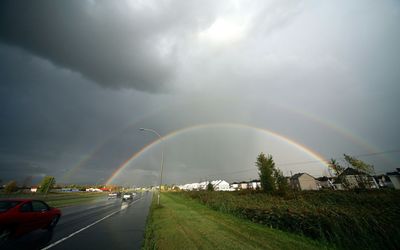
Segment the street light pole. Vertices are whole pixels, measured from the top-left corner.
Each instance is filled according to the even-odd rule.
[[[157,200],[158,198],[157,202],[158,206],[160,205],[160,195],[162,183],[163,172],[164,158],[164,143],[161,135],[156,131],[153,129],[142,128],[138,129],[141,131],[145,131],[153,133],[158,136],[160,140],[162,143],[161,163],[160,178],[159,186],[159,190]]]
[[[53,184],[55,179],[54,177],[51,177],[51,180],[48,185],[46,191],[44,199],[48,198],[47,197],[48,192],[50,188]]]

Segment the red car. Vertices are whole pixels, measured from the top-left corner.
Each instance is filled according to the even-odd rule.
[[[0,201],[0,242],[3,242],[12,236],[17,236],[39,229],[43,229],[52,230],[56,225],[61,215],[61,211],[59,209],[50,207],[44,202],[39,200],[25,199],[4,199]]]

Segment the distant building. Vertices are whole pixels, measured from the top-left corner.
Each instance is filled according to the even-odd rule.
[[[233,191],[230,188],[230,187],[229,183],[223,180],[219,180],[215,181],[212,181],[211,183],[213,186],[215,191]],[[208,183],[207,184],[208,186]]]
[[[36,187],[31,187],[30,191],[33,192],[37,192],[38,188]]]
[[[239,183],[238,182],[234,182],[231,184],[231,188],[237,190],[239,189]]]
[[[239,184],[239,188],[243,190],[246,189],[248,189],[248,185],[249,187],[248,182],[242,181],[244,182],[240,182]]]
[[[59,191],[62,192],[79,192],[80,190],[76,188],[63,188]]]
[[[89,188],[85,190],[87,191],[85,192],[104,192],[100,189],[96,188]]]
[[[306,173],[299,173],[294,175],[290,178],[290,184],[293,189],[302,190],[319,190],[316,179],[312,176]]]
[[[334,189],[333,180],[333,178],[325,176],[317,178],[316,177],[317,184],[319,189]]]
[[[335,187],[339,190],[348,189],[360,188],[373,189],[378,189],[379,187],[378,183],[375,180],[372,176],[368,174],[353,168],[348,167],[344,170],[337,178],[334,183]]]
[[[387,175],[389,178],[392,184],[395,189],[400,189],[400,168],[395,169],[398,171],[394,172],[391,172],[387,173]]]
[[[206,181],[198,183],[193,183],[176,186],[181,190],[191,191],[194,190],[207,190],[207,187],[210,182],[213,186],[215,191],[231,191],[235,190],[231,188],[230,187],[229,183],[223,180],[215,180],[213,181]]]
[[[260,180],[254,180],[247,182],[248,181],[234,182],[231,185],[231,189],[236,190],[254,189],[252,190],[261,189],[261,185]]]
[[[261,189],[261,184],[260,180],[253,180],[248,183],[248,188],[255,190],[260,189]]]
[[[388,175],[382,174],[378,175],[373,176],[375,180],[379,187],[380,188],[394,188],[394,187]]]

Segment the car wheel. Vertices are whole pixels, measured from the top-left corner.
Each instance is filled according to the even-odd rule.
[[[57,224],[60,217],[58,214],[57,216],[53,217],[53,218],[47,227],[48,230],[53,230],[56,225]]]
[[[9,228],[4,228],[6,229],[2,229],[0,232],[0,245],[4,243],[9,239],[10,239],[10,238],[12,234],[12,230]]]

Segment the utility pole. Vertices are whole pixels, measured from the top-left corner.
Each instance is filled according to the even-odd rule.
[[[156,131],[153,129],[142,128],[138,129],[141,131],[145,131],[150,132],[158,136],[160,141],[161,141],[162,145],[161,160],[160,177],[159,187],[157,201],[158,207],[160,204],[160,196],[162,184],[163,171],[164,161],[164,143],[161,135]]]

